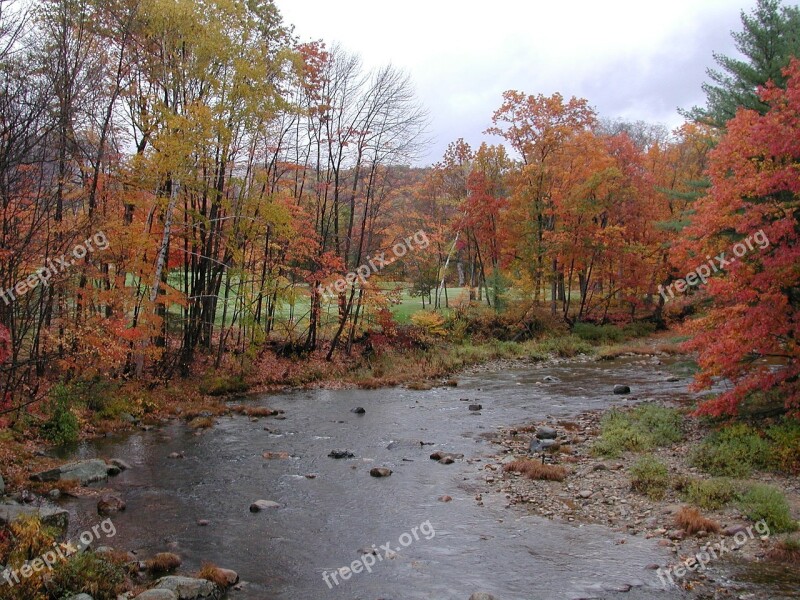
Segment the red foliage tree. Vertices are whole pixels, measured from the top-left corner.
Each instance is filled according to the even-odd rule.
[[[697,212],[689,231],[687,268],[691,269],[724,251],[729,264],[709,281],[708,290],[712,303],[711,310],[694,324],[699,334],[687,345],[698,353],[701,372],[696,381],[696,388],[707,388],[718,378],[726,378],[734,385],[716,398],[701,405],[699,414],[718,416],[736,414],[744,401],[756,391],[777,391],[783,398],[788,411],[800,415],[800,348],[798,342],[800,331],[800,224],[800,203],[800,61],[794,60],[786,70],[787,88],[781,89],[771,85],[760,91],[761,98],[770,108],[764,116],[753,110],[741,110],[728,125],[728,132],[711,155],[709,170],[712,186],[708,195],[697,202]]]

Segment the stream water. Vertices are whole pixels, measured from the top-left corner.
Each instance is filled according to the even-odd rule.
[[[504,495],[487,492],[481,468],[494,449],[488,438],[499,428],[536,419],[568,417],[582,411],[638,400],[686,395],[686,379],[670,382],[666,367],[648,359],[624,359],[611,362],[575,361],[518,367],[459,376],[457,388],[299,391],[251,399],[252,404],[284,409],[286,420],[222,417],[214,428],[196,436],[184,423],[174,422],[157,429],[104,439],[79,448],[76,458],[120,457],[134,466],[106,484],[126,500],[128,510],[112,517],[118,534],[108,544],[137,552],[142,559],[162,550],[181,554],[186,572],[207,561],[238,571],[244,584],[229,597],[246,600],[382,599],[387,600],[467,600],[472,592],[485,591],[502,600],[554,600],[584,598],[683,598],[676,589],[665,591],[648,564],[668,562],[668,550],[641,536],[628,536],[600,526],[581,526],[529,516],[520,508],[507,508]],[[361,558],[361,549],[388,544],[393,552],[366,571],[329,585],[322,576]],[[73,532],[98,521],[94,499],[70,499]],[[428,459],[434,449],[464,454],[466,459],[447,466]],[[279,502],[282,508],[250,513],[249,505],[259,498]],[[631,385],[631,398],[615,396],[610,391],[616,382]],[[350,450],[356,458],[337,460],[327,457],[333,448]],[[372,478],[368,471],[378,465],[394,470],[389,478]],[[290,459],[264,460],[266,451],[290,453]],[[465,397],[484,406],[479,415],[468,411]],[[358,405],[367,409],[363,416],[349,412]],[[557,383],[541,383],[547,374],[559,378]],[[184,452],[184,459],[168,459],[171,452]],[[449,504],[436,500],[444,494],[454,498]],[[209,526],[197,526],[198,519],[209,520]],[[483,492],[483,506],[475,500]]]

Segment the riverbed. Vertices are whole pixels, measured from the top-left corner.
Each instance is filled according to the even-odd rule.
[[[153,430],[111,437],[81,446],[75,457],[121,457],[134,467],[103,485],[124,497],[128,510],[113,517],[117,533],[107,544],[134,552],[143,559],[159,551],[178,552],[188,573],[207,561],[238,571],[243,584],[228,597],[246,600],[384,599],[467,600],[473,592],[488,592],[502,600],[572,600],[580,598],[685,598],[677,588],[665,589],[649,565],[667,563],[670,553],[656,541],[594,525],[581,525],[531,516],[518,507],[509,507],[505,496],[490,492],[483,478],[483,465],[497,461],[490,439],[500,428],[537,420],[567,418],[580,412],[646,400],[687,398],[687,378],[674,376],[681,369],[652,358],[631,357],[609,362],[583,360],[477,369],[458,378],[458,386],[419,391],[397,388],[377,390],[304,390],[249,398],[252,405],[284,409],[285,420],[220,417],[214,428],[197,433],[178,420]],[[73,533],[98,521],[94,498],[69,499]],[[373,549],[371,572],[352,573],[346,580],[329,576]],[[434,450],[465,455],[448,466],[428,459]],[[251,514],[248,507],[258,498],[277,502],[281,508]],[[616,396],[611,391],[617,382],[631,386],[630,396]],[[355,458],[337,460],[328,456],[333,449],[349,450]],[[372,467],[389,467],[391,477],[370,477]],[[288,453],[289,458],[264,459],[264,452]],[[362,416],[350,411],[358,406],[366,410]],[[481,404],[481,411],[468,410],[469,404]]]

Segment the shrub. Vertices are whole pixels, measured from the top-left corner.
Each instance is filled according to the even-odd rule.
[[[77,418],[71,410],[71,404],[72,396],[69,389],[62,384],[57,384],[50,391],[50,417],[42,426],[41,432],[44,438],[58,445],[73,443],[79,439],[79,424]]]
[[[215,396],[243,393],[248,390],[248,385],[241,376],[231,376],[209,375],[204,378],[199,387],[201,393],[206,395]]]
[[[601,420],[601,434],[592,447],[593,454],[613,458],[625,451],[638,452],[672,444],[681,440],[683,436],[681,428],[683,418],[677,410],[646,403],[626,412],[613,409],[605,414]]]
[[[707,510],[717,510],[723,507],[735,499],[736,495],[736,490],[734,485],[729,479],[723,478],[714,478],[706,480],[694,480],[690,481],[683,491],[684,500],[694,505]]]
[[[800,474],[800,421],[794,420],[788,420],[767,429],[766,434],[771,442],[771,447],[769,455],[769,464],[777,470],[794,475]]]
[[[568,472],[565,467],[557,465],[542,464],[539,460],[523,459],[519,459],[504,465],[504,471],[508,472],[511,471],[520,473],[531,479],[537,480],[562,481],[566,478]]]
[[[85,552],[71,557],[67,561],[59,563],[53,571],[48,587],[54,598],[64,598],[83,593],[87,594],[96,600],[115,600],[124,589],[125,573],[123,568],[92,552]]]
[[[645,495],[654,500],[659,500],[663,498],[669,486],[670,480],[669,473],[666,465],[651,455],[642,456],[631,468],[631,488]]]
[[[741,510],[754,522],[764,519],[772,533],[777,533],[795,531],[798,527],[797,522],[792,518],[787,500],[781,491],[775,487],[763,484],[754,484],[741,496],[740,503]]]
[[[445,318],[438,312],[425,310],[416,312],[411,318],[412,324],[423,331],[427,335],[435,337],[440,337],[446,335],[447,331],[445,327]]]
[[[702,516],[696,508],[685,506],[676,514],[675,523],[688,534],[693,535],[701,531],[708,533],[717,533],[721,530],[720,526],[717,522]]]
[[[755,429],[745,424],[735,424],[724,428],[708,436],[694,452],[691,458],[692,464],[715,476],[746,477],[756,468],[766,466],[769,454],[769,444],[761,437]]]

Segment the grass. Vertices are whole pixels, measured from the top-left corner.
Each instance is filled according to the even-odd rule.
[[[777,544],[766,554],[769,559],[795,564],[800,560],[800,538],[794,537],[786,537],[788,538],[778,541]]]
[[[632,489],[645,495],[652,500],[661,500],[665,495],[670,483],[670,478],[667,466],[662,462],[651,455],[645,455],[638,459],[636,463],[631,467],[631,485]]]
[[[213,583],[219,588],[223,590],[229,587],[228,579],[219,567],[209,562],[203,562],[200,570],[197,575],[197,578],[204,579]]]
[[[753,484],[740,498],[739,504],[742,512],[755,522],[763,520],[768,524],[771,533],[791,532],[798,529],[798,523],[792,517],[787,500],[781,490],[775,487],[764,484]]]
[[[604,415],[600,423],[601,433],[592,448],[592,454],[613,458],[619,457],[625,451],[639,452],[670,445],[679,441],[683,438],[682,425],[683,417],[677,410],[658,406],[653,404],[644,404],[629,411],[611,410]]]
[[[701,531],[708,533],[718,533],[721,529],[720,525],[715,521],[707,518],[702,515],[697,508],[685,506],[676,514],[675,521],[677,526],[683,530],[689,535],[694,535]]]
[[[521,473],[528,478],[534,480],[559,481],[563,481],[568,474],[568,470],[564,466],[556,465],[542,464],[539,460],[525,459],[518,459],[509,463],[504,466],[504,471]]]
[[[706,480],[696,479],[690,481],[683,491],[683,499],[691,504],[707,510],[718,510],[727,505],[735,499],[737,495],[736,487],[732,481],[727,478],[712,478]]]
[[[654,324],[642,322],[636,322],[621,326],[609,324],[598,325],[590,323],[576,323],[571,330],[573,334],[583,340],[597,344],[607,344],[618,343],[632,339],[647,336],[653,334],[656,328]]]
[[[721,476],[741,478],[749,476],[754,469],[765,467],[768,461],[770,448],[768,442],[759,435],[758,431],[748,425],[740,423],[728,426],[708,436],[692,454],[690,460],[691,464],[714,476]]]
[[[172,572],[181,566],[182,562],[181,558],[174,553],[159,553],[146,561],[145,562],[145,567],[147,571],[155,575],[158,574],[164,574]]]

